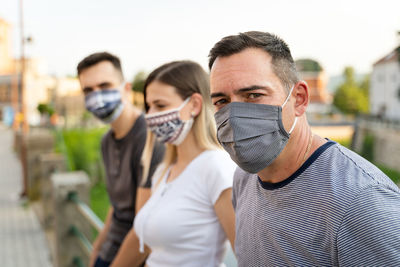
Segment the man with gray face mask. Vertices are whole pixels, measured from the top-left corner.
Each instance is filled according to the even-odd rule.
[[[105,123],[109,123],[111,128],[102,139],[101,147],[103,160],[105,166],[107,190],[111,204],[103,230],[99,234],[93,245],[93,250],[90,261],[90,266],[100,267],[109,266],[116,256],[119,249],[123,242],[134,250],[138,242],[132,228],[132,224],[136,214],[150,196],[150,178],[145,185],[141,185],[142,178],[141,173],[142,169],[140,161],[146,138],[146,123],[141,110],[133,106],[131,102],[132,89],[129,83],[124,82],[120,60],[115,56],[106,52],[91,54],[79,63],[77,68],[79,80],[85,96],[85,103],[87,110],[91,112],[99,119]],[[153,153],[149,176],[150,177],[163,156],[164,148],[160,144],[156,144]],[[119,263],[130,264],[128,255],[118,255]]]
[[[309,90],[307,84],[299,79],[289,48],[283,40],[273,34],[253,31],[225,37],[211,49],[209,57],[211,92],[212,101],[216,109],[217,136],[220,143],[239,167],[235,173],[233,189],[233,203],[236,214],[236,232],[235,249],[239,266],[333,266],[400,265],[400,189],[376,167],[358,155],[336,143],[313,134],[305,116],[309,100]]]

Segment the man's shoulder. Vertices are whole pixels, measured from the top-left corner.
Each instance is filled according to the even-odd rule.
[[[346,178],[349,178],[351,182],[356,183],[362,187],[368,187],[376,185],[379,185],[391,187],[396,187],[389,177],[388,177],[376,166],[372,163],[367,160],[356,153],[338,144],[334,146],[333,145],[329,155],[330,164],[330,168],[333,169],[332,173],[343,177],[344,173]]]
[[[257,176],[257,174],[252,174],[245,171],[238,166],[237,165],[233,178],[233,186],[239,195],[242,190],[242,189],[246,187],[249,183],[253,183],[258,181]]]

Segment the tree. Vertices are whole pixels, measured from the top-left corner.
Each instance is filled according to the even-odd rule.
[[[360,85],[360,87],[362,91],[368,98],[369,101],[369,96],[370,80],[370,75],[368,75],[370,74],[366,75]]]
[[[46,114],[50,116],[54,114],[54,109],[51,105],[44,103],[39,103],[37,107],[37,109],[41,115],[46,115]]]
[[[147,78],[147,74],[143,71],[139,71],[134,77],[132,84],[132,89],[133,91],[143,93],[144,86],[146,78]]]
[[[305,58],[307,59],[300,59],[295,61],[296,67],[300,72],[318,72],[322,71],[322,67],[321,66],[317,61],[311,59]]]
[[[351,67],[346,67],[343,74],[345,78],[345,80],[337,89],[335,93],[333,103],[338,109],[347,114],[351,114],[366,113],[369,111],[369,77],[366,77],[363,82],[359,85],[356,81],[354,75],[354,69]]]
[[[133,82],[132,80],[133,99],[133,104],[139,107],[143,108],[144,104],[143,95],[144,86],[147,76],[147,74],[143,71],[139,71],[134,77]]]

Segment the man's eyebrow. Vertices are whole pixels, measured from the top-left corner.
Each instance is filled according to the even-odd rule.
[[[221,92],[216,92],[218,93],[213,93],[211,94],[211,98],[220,97],[226,97],[227,95]]]
[[[234,91],[234,94],[239,94],[245,92],[252,91],[260,89],[269,90],[269,88],[265,86],[255,85],[252,86],[238,89]]]
[[[98,83],[98,87],[106,87],[111,85],[111,83],[109,82],[103,82],[99,84]]]
[[[270,90],[270,88],[266,86],[254,85],[252,86],[238,89],[234,91],[234,94],[239,94],[245,92],[257,90],[261,89],[266,90]],[[211,93],[211,98],[220,97],[226,97],[228,96],[224,93],[221,92]]]

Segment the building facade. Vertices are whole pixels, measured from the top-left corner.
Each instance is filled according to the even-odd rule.
[[[371,114],[384,118],[396,120],[400,120],[400,46],[376,62],[373,66],[373,70],[371,75],[370,94],[370,110]]]
[[[295,61],[297,70],[298,70],[301,79],[305,81],[308,85],[309,89],[310,103],[307,112],[311,121],[315,117],[321,114],[328,114],[331,110],[332,97],[327,90],[327,84],[328,78],[324,70],[318,62],[314,60],[306,58],[307,59],[299,59]]]

